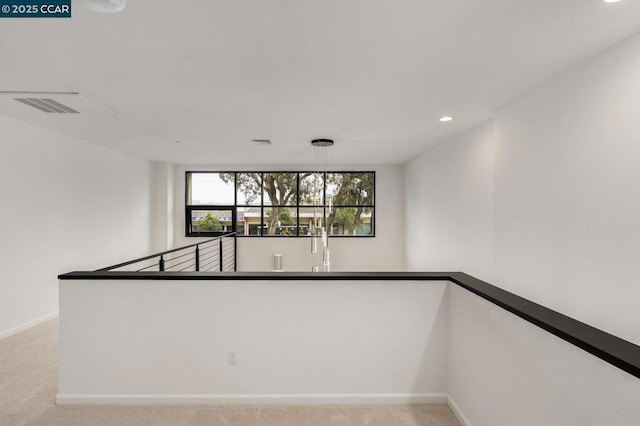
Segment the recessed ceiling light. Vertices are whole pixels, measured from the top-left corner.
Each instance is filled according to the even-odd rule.
[[[620,0],[602,0],[606,3],[616,3],[622,1]]]
[[[453,117],[449,116],[444,116],[440,118],[439,121],[444,122],[448,122],[453,120]]]

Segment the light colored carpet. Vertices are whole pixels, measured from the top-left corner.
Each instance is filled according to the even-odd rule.
[[[410,426],[416,425],[443,426],[459,426],[460,424],[446,405],[424,405],[296,406],[131,406],[56,406],[58,343],[58,320],[52,320],[0,341],[0,426],[34,425],[53,426],[151,425],[184,426],[212,425],[247,426],[315,426],[325,425]]]

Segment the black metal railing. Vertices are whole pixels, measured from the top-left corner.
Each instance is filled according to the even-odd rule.
[[[116,271],[125,272],[224,272],[233,272],[237,270],[237,254],[236,233],[229,233],[204,241],[155,254],[96,270],[95,272],[112,272]]]

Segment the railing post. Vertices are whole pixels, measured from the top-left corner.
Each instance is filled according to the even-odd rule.
[[[222,273],[223,269],[223,242],[222,237],[220,237],[219,244],[219,269]]]
[[[161,255],[159,261],[159,271],[161,271],[161,272],[165,270],[165,262],[163,256],[164,255]]]
[[[233,240],[234,248],[234,272],[238,271],[237,270],[237,234],[234,234]]]
[[[199,271],[200,267],[200,261],[199,257],[200,257],[199,249],[199,245],[196,245],[195,252],[195,271]]]

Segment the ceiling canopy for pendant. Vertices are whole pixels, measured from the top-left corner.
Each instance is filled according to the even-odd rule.
[[[315,139],[311,141],[311,145],[318,147],[325,147],[334,145],[334,141],[330,139]]]

